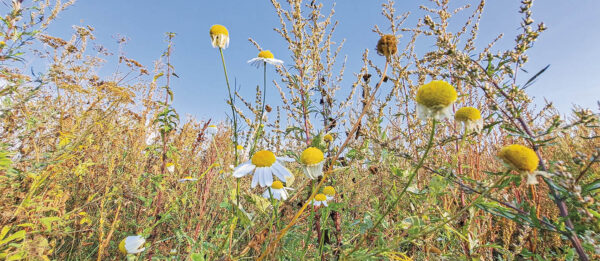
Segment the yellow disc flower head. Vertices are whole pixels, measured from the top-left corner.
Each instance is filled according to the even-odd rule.
[[[539,164],[539,160],[535,152],[531,149],[527,147],[517,144],[507,146],[503,147],[498,154],[501,159],[514,170],[532,172],[536,170]]]
[[[283,64],[283,61],[274,58],[274,55],[268,50],[262,50],[264,51],[260,51],[257,57],[250,60],[247,62],[257,67],[264,64],[268,63],[273,65],[278,66]]]
[[[327,186],[323,188],[323,194],[325,194],[327,198],[327,200],[332,200],[334,197],[336,193],[335,189],[331,186]]]
[[[439,80],[435,80],[419,87],[416,98],[417,106],[417,113],[419,118],[423,119],[432,118],[438,120],[442,120],[449,117],[451,108],[457,98],[457,93],[454,87],[450,84],[444,81]]]
[[[315,196],[313,200],[313,205],[319,207],[317,206],[325,205],[323,206],[328,206],[327,199],[326,195],[321,193],[320,193],[316,195]]]
[[[256,152],[251,158],[252,164],[253,164],[257,167],[269,167],[273,165],[274,162],[275,164],[276,159],[275,155],[271,152],[266,150]]]
[[[314,147],[310,147],[306,149],[305,149],[301,155],[301,163],[305,164],[306,165],[312,165],[317,164],[322,161],[324,160],[324,156],[323,152],[319,149]]]
[[[323,140],[327,142],[332,142],[334,138],[333,137],[331,134],[326,134],[325,136],[324,134]]]
[[[525,146],[514,144],[503,147],[498,154],[498,157],[507,165],[512,169],[521,172],[519,173],[527,174],[527,184],[533,185],[538,183],[536,176],[539,175],[546,177],[552,176],[549,173],[541,171],[536,171],[539,163],[539,159],[535,151]]]
[[[302,152],[300,159],[300,161],[303,165],[303,169],[306,175],[311,179],[315,179],[319,176],[323,175],[324,156],[323,152],[319,149],[314,147],[309,147]]]
[[[239,145],[237,145],[236,148],[236,150],[240,151],[244,149],[243,146]]]
[[[270,188],[270,189],[265,190],[262,195],[265,199],[270,199],[271,197],[278,200],[286,200],[289,196],[288,190],[293,190],[293,189],[285,187],[284,187],[282,182],[280,181],[273,181],[273,183]]]
[[[280,181],[274,181],[271,187],[271,188],[276,189],[282,189],[283,187],[283,183]]]
[[[224,49],[228,47],[229,43],[229,34],[227,28],[221,25],[218,24],[211,26],[210,31],[211,43],[214,48],[220,48]]]
[[[455,116],[456,121],[464,124],[466,131],[473,131],[480,132],[483,127],[483,120],[481,116],[481,112],[477,108],[471,107],[462,107],[456,111]]]

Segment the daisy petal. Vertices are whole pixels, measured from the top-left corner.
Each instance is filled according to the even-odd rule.
[[[260,168],[257,168],[259,169],[255,170],[252,181],[251,186],[251,188],[255,188],[259,181],[259,176]]]
[[[264,177],[265,185],[266,186],[270,187],[272,185],[273,181],[273,176],[272,171],[270,167],[266,167],[263,176]]]

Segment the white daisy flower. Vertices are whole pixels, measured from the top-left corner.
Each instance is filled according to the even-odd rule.
[[[194,178],[190,176],[187,176],[183,178],[178,180],[178,182],[183,183],[187,182],[196,181],[199,179],[195,178]]]
[[[253,177],[251,187],[254,188],[258,184],[263,187],[266,186],[271,186],[273,183],[273,175],[275,175],[281,180],[285,182],[287,178],[292,176],[290,171],[282,165],[282,162],[291,162],[295,160],[285,157],[276,157],[271,151],[263,150],[255,153],[250,160],[241,164],[234,169],[233,176],[237,178],[240,178],[250,173],[253,173]]]
[[[327,195],[326,196],[327,201],[329,201],[333,200],[336,193],[335,189],[331,186],[327,186],[323,188],[323,194]]]
[[[323,205],[327,207],[328,206],[327,199],[326,195],[319,193],[321,194],[317,194],[312,201],[312,204],[317,207]]]
[[[283,61],[274,58],[274,56],[269,50],[266,50],[259,52],[258,57],[252,59],[247,62],[257,67],[265,63],[267,63],[271,64],[275,66],[283,65]]]
[[[442,120],[450,117],[452,106],[457,98],[457,93],[453,86],[444,81],[432,81],[419,87],[416,98],[417,105],[416,109],[419,119],[424,120],[431,118],[437,120]]]
[[[206,130],[209,135],[216,135],[218,133],[218,129],[216,125],[209,125]]]
[[[141,252],[145,250],[145,248],[141,248],[144,244],[146,240],[141,236],[137,235],[135,236],[129,236],[122,240],[119,244],[119,249],[122,253],[127,254],[136,254]]]
[[[289,192],[288,194],[287,190],[293,190],[292,188],[284,187],[282,182],[280,181],[274,181],[271,186],[271,187],[264,191],[262,195],[265,198],[270,199],[272,194],[272,197],[278,200],[283,200],[285,201],[289,196]]]
[[[455,114],[455,120],[462,123],[467,131],[471,131],[480,132],[483,127],[483,120],[481,116],[481,112],[477,109],[473,107],[464,107],[457,110]]]
[[[325,161],[323,152],[319,149],[314,147],[310,147],[302,152],[300,160],[303,165],[303,169],[305,174],[311,179],[316,179],[318,177],[323,175],[323,166]]]
[[[214,49],[215,48],[220,48],[224,49],[228,47],[229,43],[229,37],[228,30],[224,26],[216,24],[211,27],[210,30],[211,43]]]

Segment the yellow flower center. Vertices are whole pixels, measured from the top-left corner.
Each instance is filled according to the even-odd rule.
[[[194,179],[190,176],[186,176],[185,178],[184,176],[184,179],[189,180]]]
[[[533,150],[527,147],[517,144],[507,146],[503,147],[498,154],[498,155],[504,162],[517,170],[524,171],[532,172],[537,169],[539,163],[539,159],[536,154]]]
[[[257,152],[253,155],[251,160],[253,165],[257,167],[269,167],[273,165],[275,163],[276,159],[275,155],[271,152],[266,150],[262,150]]]
[[[455,114],[455,120],[460,121],[475,121],[480,119],[481,118],[481,114],[479,110],[473,107],[464,107],[459,109],[458,109]]]
[[[216,24],[217,25],[213,25],[210,29],[210,34],[211,36],[220,35],[224,35],[228,36],[228,30],[224,26]]]
[[[127,249],[125,247],[125,239],[124,239],[119,243],[119,246],[118,247],[120,251],[124,254],[128,254]]]
[[[301,157],[301,162],[306,165],[313,165],[319,163],[324,160],[324,156],[323,152],[319,149],[314,147],[310,147],[308,148],[302,152]]]
[[[323,189],[323,193],[328,196],[334,196],[335,194],[335,189],[331,186],[327,186]]]
[[[320,193],[321,194],[317,194],[315,197],[315,200],[318,201],[326,201],[326,199],[327,199],[325,195]]]
[[[282,189],[283,187],[283,183],[280,181],[274,181],[272,184],[271,188],[276,189]]]
[[[236,148],[238,150],[243,150],[244,149],[243,146],[239,145],[237,145]]]
[[[330,134],[326,134],[326,136],[325,134],[323,138],[324,140],[324,141],[328,142],[332,142],[333,140],[333,136]]]
[[[425,106],[429,108],[436,109],[442,108],[448,106],[454,102],[457,98],[457,93],[453,86],[446,82],[436,80],[420,86],[417,92],[416,101],[420,104]]]
[[[266,50],[259,52],[258,57],[261,58],[273,59],[274,57],[274,56],[269,50]]]
[[[212,128],[216,128],[216,125],[210,125],[207,127]]]
[[[169,167],[174,166],[174,163],[170,162],[171,163],[167,163],[166,166]]]

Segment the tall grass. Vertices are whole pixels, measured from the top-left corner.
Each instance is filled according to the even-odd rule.
[[[352,86],[344,86],[345,62],[343,44],[335,32],[334,10],[325,11],[321,2],[271,1],[280,23],[274,30],[288,43],[290,60],[276,69],[277,75],[264,75],[263,89],[257,88],[255,99],[241,96],[228,81],[225,59],[228,49],[220,48],[222,60],[206,61],[223,68],[230,92],[228,121],[181,119],[172,107],[171,77],[178,77],[170,58],[177,51],[175,34],[167,33],[165,51],[151,68],[119,53],[114,54],[102,48],[88,48],[95,43],[93,27],[76,27],[70,40],[47,35],[45,29],[58,14],[72,4],[37,0],[24,3],[13,1],[0,26],[0,211],[0,258],[39,260],[137,259],[218,260],[264,259],[269,260],[465,260],[592,260],[600,258],[600,228],[598,207],[600,139],[598,113],[577,107],[565,118],[549,103],[536,108],[526,91],[544,71],[523,73],[528,51],[546,28],[543,23],[534,24],[531,1],[523,0],[520,13],[523,19],[512,49],[500,50],[494,46],[502,35],[481,50],[475,47],[485,0],[453,10],[449,1],[432,1],[421,7],[427,14],[420,17],[397,13],[392,0],[381,6],[388,24],[374,26],[373,35],[395,40],[393,51],[365,46],[362,68],[348,77],[354,79]],[[470,105],[481,110],[485,126],[478,132],[467,132],[453,119],[435,120],[418,118],[416,96],[419,87],[435,79],[452,83],[459,95],[451,110]],[[251,188],[251,177],[232,178],[235,164],[245,162],[262,149],[296,160],[285,165],[293,175],[284,185],[293,189],[285,202],[260,196],[267,188]],[[538,170],[552,175],[538,178],[539,185],[527,185],[525,174],[509,169],[496,155],[507,144],[521,144],[534,150],[539,161]],[[311,181],[303,172],[302,152],[310,146],[324,152],[323,176]],[[118,243],[131,234],[145,237],[144,251],[136,254],[121,254]],[[315,198],[328,185],[337,191],[326,207],[313,205]],[[32,75],[22,61],[35,59],[47,64],[48,71]],[[107,60],[118,60],[118,66],[110,76],[97,75]],[[279,92],[282,105],[271,108],[264,92]],[[422,41],[436,43],[423,55],[414,51]],[[449,20],[459,12],[469,12],[465,21]],[[403,25],[409,18],[418,21],[413,28]],[[250,39],[259,51],[264,50],[256,40]]]

